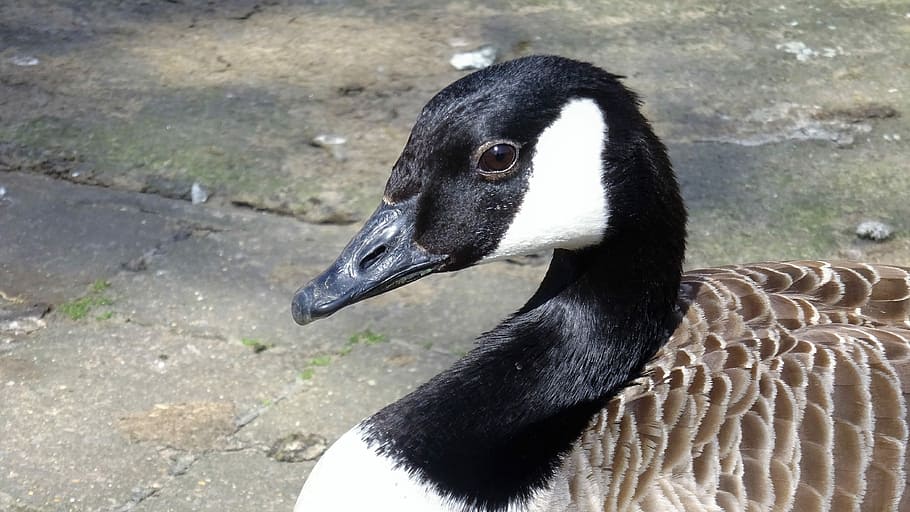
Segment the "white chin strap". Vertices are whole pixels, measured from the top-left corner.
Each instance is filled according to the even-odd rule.
[[[567,103],[562,109],[558,118],[542,132],[537,142],[527,189],[516,214],[497,248],[482,261],[489,261],[557,248],[575,249],[596,244],[602,239],[608,220],[608,205],[602,179],[604,169],[602,159],[606,135],[606,126],[602,112],[596,102],[590,99],[576,99]]]

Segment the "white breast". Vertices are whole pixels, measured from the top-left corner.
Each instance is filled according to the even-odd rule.
[[[355,427],[346,433],[325,452],[307,479],[296,502],[294,512],[361,512],[374,510],[404,512],[469,512],[473,510],[462,502],[442,497],[431,488],[421,483],[401,468],[396,468],[392,460],[375,452],[363,439],[363,432],[360,427]],[[563,507],[568,501],[568,490],[558,486],[557,492],[548,489],[537,493],[531,503],[526,505],[514,504],[508,507],[506,512],[542,512],[550,509],[558,502]]]
[[[319,461],[306,481],[295,505],[295,512],[329,512],[383,510],[393,510],[401,512],[444,512],[460,510],[411,477],[405,470],[395,467],[391,460],[378,454],[366,444],[359,427],[355,427],[335,442]]]

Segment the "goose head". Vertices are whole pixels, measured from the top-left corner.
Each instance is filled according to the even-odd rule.
[[[466,76],[442,90],[423,108],[387,183],[382,202],[336,260],[326,271],[298,290],[291,305],[294,318],[301,325],[329,315],[346,306],[406,284],[431,273],[457,270],[483,262],[554,249],[575,266],[596,265],[621,293],[658,287],[668,296],[675,296],[681,270],[685,231],[685,213],[665,150],[638,109],[638,98],[618,81],[618,77],[589,64],[553,56],[532,56],[502,63]]]
[[[329,315],[347,305],[390,290],[434,272],[452,271],[506,257],[553,250],[551,265],[538,291],[520,311],[478,339],[476,347],[452,366],[406,396],[361,422],[334,444],[311,473],[298,500],[298,510],[362,510],[380,504],[389,509],[414,511],[445,510],[479,511],[532,510],[535,496],[547,489],[563,455],[606,401],[633,378],[666,340],[679,321],[677,303],[685,236],[685,212],[665,149],[638,110],[637,98],[612,75],[592,65],[559,57],[533,56],[503,63],[461,78],[435,96],[419,114],[408,142],[394,166],[379,207],[328,270],[298,290],[291,305],[296,322],[303,324]],[[337,484],[355,480],[362,493],[339,492]]]

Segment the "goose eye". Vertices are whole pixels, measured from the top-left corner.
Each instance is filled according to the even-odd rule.
[[[484,151],[481,155],[478,164],[479,172],[486,174],[501,174],[506,172],[513,168],[517,160],[518,152],[517,147],[509,143],[497,143]]]

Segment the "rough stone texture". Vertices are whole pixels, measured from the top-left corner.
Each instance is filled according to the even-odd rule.
[[[27,303],[19,299],[14,300],[6,298],[0,298],[0,341],[8,343],[13,341],[14,337],[20,337],[47,326],[44,317],[49,310],[49,305],[45,303]]]
[[[421,106],[439,89],[462,75],[447,62],[457,52],[491,43],[504,59],[531,53],[556,53],[589,60],[628,77],[626,83],[643,94],[646,111],[669,146],[690,210],[689,266],[772,259],[842,257],[910,264],[910,9],[903,0],[874,2],[642,2],[636,1],[407,3],[232,1],[137,2],[46,0],[35,2],[0,2],[0,454],[0,511],[97,511],[288,510],[313,461],[286,463],[270,459],[268,449],[297,432],[334,440],[353,424],[444,368],[470,347],[472,338],[523,303],[546,266],[502,263],[427,278],[301,329],[291,322],[288,301],[296,288],[331,262],[380,198],[383,183]],[[893,226],[895,236],[878,244],[857,239],[854,228],[871,217]],[[342,157],[310,143],[320,133],[345,137]],[[206,204],[190,204],[193,182],[211,192]],[[77,321],[66,313],[78,304],[85,312]]]
[[[324,453],[327,448],[326,440],[321,436],[314,434],[294,433],[279,439],[273,444],[268,453],[269,457],[281,462],[299,462],[316,460]]]
[[[462,75],[447,63],[454,52],[490,44],[500,50],[500,60],[531,53],[555,53],[587,59],[628,77],[628,84],[643,94],[645,109],[666,141],[691,196],[703,190],[713,193],[693,203],[696,221],[708,228],[694,231],[692,264],[773,257],[807,257],[844,251],[851,242],[849,232],[863,214],[882,218],[904,231],[910,212],[900,193],[910,188],[907,169],[910,84],[906,4],[901,0],[864,3],[842,1],[721,3],[697,2],[580,1],[567,8],[559,2],[487,2],[376,4],[357,2],[254,2],[247,0],[126,3],[62,0],[37,3],[4,2],[0,7],[0,34],[8,46],[0,51],[0,142],[0,168],[38,172],[67,179],[188,198],[193,181],[212,187],[214,200],[267,209],[316,222],[343,223],[365,217],[378,203],[381,187],[419,109],[440,88]],[[347,138],[343,160],[308,142],[327,132]],[[737,249],[698,251],[718,233],[750,232],[725,245]],[[39,60],[35,65],[16,64],[25,57]],[[805,239],[798,247],[777,241],[784,240]]]
[[[150,442],[181,450],[203,450],[212,449],[223,438],[235,431],[233,404],[226,402],[194,402],[192,403],[157,403],[149,410],[129,413],[118,419],[118,429],[132,442]]]
[[[275,463],[266,452],[277,440],[301,431],[334,440],[355,422],[429,378],[470,347],[471,337],[520,305],[540,277],[543,266],[491,265],[458,275],[442,275],[340,313],[332,320],[301,329],[290,319],[289,300],[297,285],[332,260],[356,228],[307,225],[293,219],[231,208],[195,207],[186,202],[59,181],[25,174],[7,173],[0,175],[22,201],[6,211],[1,232],[20,235],[19,247],[0,246],[4,267],[0,290],[16,290],[17,304],[46,300],[55,308],[42,319],[47,325],[26,335],[0,339],[0,430],[0,489],[10,500],[9,510],[129,510],[138,506],[159,510],[248,510],[260,491],[267,490],[276,510],[288,508],[311,463]],[[61,313],[65,305],[98,294],[107,299],[76,321]],[[221,495],[199,481],[237,489],[237,494]],[[144,266],[123,266],[137,255],[145,255]],[[243,464],[264,468],[262,473],[248,473]],[[99,291],[93,289],[99,279],[110,284]],[[454,296],[437,292],[442,287],[455,291]],[[6,268],[34,269],[11,273]]]

